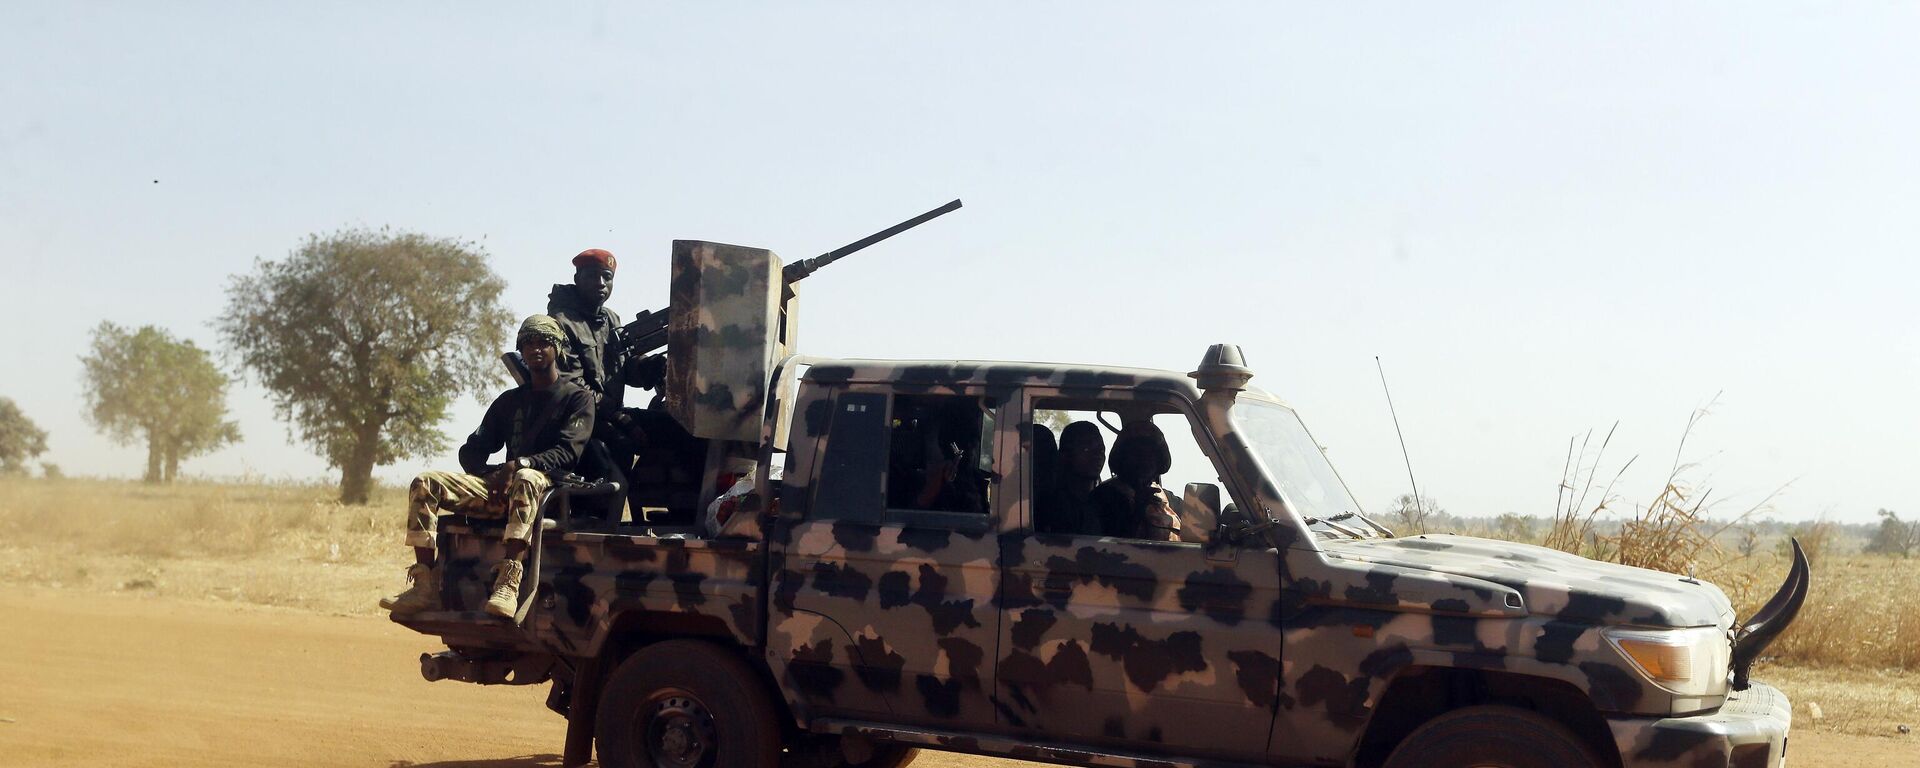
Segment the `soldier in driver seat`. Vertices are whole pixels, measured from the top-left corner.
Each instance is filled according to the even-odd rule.
[[[1174,503],[1161,485],[1161,478],[1172,466],[1171,452],[1163,432],[1150,421],[1141,420],[1125,424],[1115,439],[1108,461],[1114,476],[1099,485],[1091,495],[1099,506],[1105,536],[1162,541],[1180,541],[1180,517]]]

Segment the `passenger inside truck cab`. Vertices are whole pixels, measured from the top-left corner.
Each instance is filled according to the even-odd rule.
[[[1109,536],[1159,541],[1179,541],[1181,524],[1175,501],[1170,497],[1161,483],[1163,477],[1172,467],[1172,457],[1165,434],[1151,420],[1135,420],[1126,424],[1116,438],[1108,462],[1114,475],[1094,489],[1091,496],[1102,514],[1101,528]]]
[[[897,396],[890,424],[887,505],[888,509],[976,513],[988,513],[988,471],[991,466],[991,447],[992,415],[981,398],[960,396]]]
[[[1023,444],[1033,458],[1034,477],[1033,482],[1035,488],[1050,488],[1053,484],[1054,473],[1058,460],[1058,446],[1057,437],[1051,428],[1044,424],[1029,423],[1021,425]]]
[[[1040,450],[1028,449],[1025,459],[1030,468],[1032,525],[1037,533],[1194,543],[1210,542],[1216,521],[1208,503],[1189,503],[1184,495],[1190,483],[1221,485],[1218,473],[1197,439],[1189,415],[1171,402],[1049,398],[1036,401],[1037,415],[1063,415],[1072,421],[1060,434],[1058,450],[1049,470],[1037,466],[1044,459]]]
[[[1063,429],[1056,456],[1050,457],[1037,450],[1031,454],[1034,466],[1034,524],[1037,532],[1053,534],[1102,535],[1102,517],[1090,494],[1100,482],[1102,468],[1106,461],[1105,442],[1098,425],[1090,421],[1075,421]],[[1041,469],[1041,463],[1050,459],[1054,462],[1051,470]]]

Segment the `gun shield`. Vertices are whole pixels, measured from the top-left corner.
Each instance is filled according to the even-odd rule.
[[[695,437],[759,443],[772,369],[793,350],[797,297],[782,277],[783,263],[769,250],[702,241],[678,240],[673,243],[665,397],[669,413]]]

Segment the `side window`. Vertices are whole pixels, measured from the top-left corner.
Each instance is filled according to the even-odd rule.
[[[884,509],[883,481],[887,467],[887,396],[879,393],[842,392],[833,401],[833,414],[812,511],[815,518],[880,522]]]
[[[1205,543],[1211,538],[1216,522],[1211,500],[1199,496],[1189,500],[1184,494],[1189,483],[1221,484],[1214,466],[1196,439],[1188,416],[1170,402],[1045,399],[1038,400],[1027,458],[1031,488],[1032,525],[1041,533]]]
[[[898,395],[870,392],[842,392],[834,399],[811,517],[878,523],[889,518],[889,513],[960,513],[985,519],[991,509],[993,439],[996,404],[984,397],[944,395]]]
[[[887,487],[888,509],[966,513],[985,515],[991,510],[990,501],[995,405],[979,396],[903,395],[895,397],[891,419]]]

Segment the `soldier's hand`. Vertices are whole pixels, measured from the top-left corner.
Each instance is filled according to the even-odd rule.
[[[631,409],[623,409],[614,415],[610,421],[613,429],[633,450],[637,451],[647,444],[648,436],[646,432],[639,424],[639,420],[630,413]]]
[[[629,358],[630,383],[634,386],[650,390],[659,390],[664,383],[667,362],[664,354],[655,354],[639,358]]]
[[[510,465],[502,465],[489,473],[483,478],[487,487],[489,504],[504,504],[508,485],[515,473]]]

